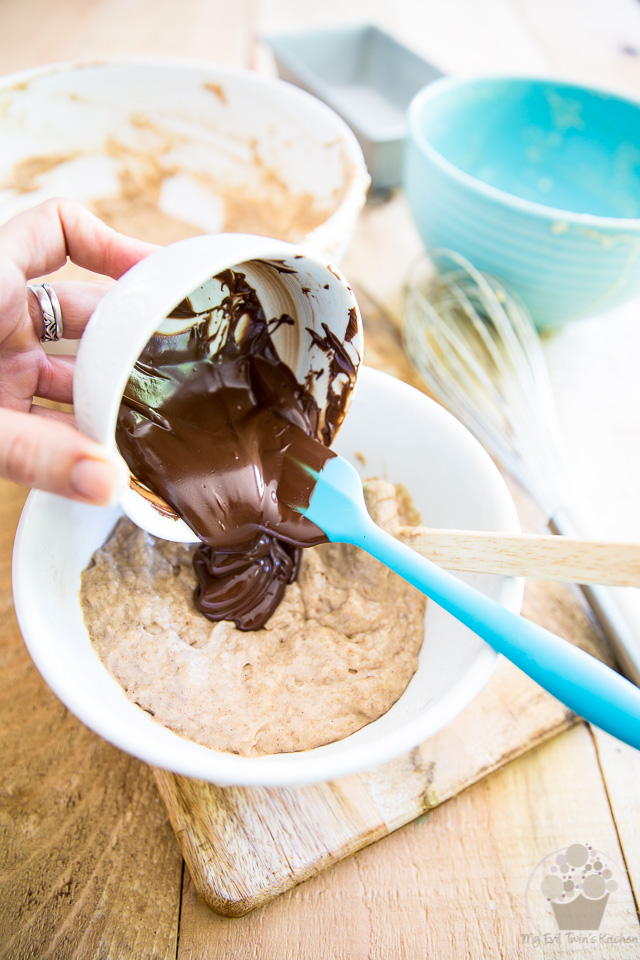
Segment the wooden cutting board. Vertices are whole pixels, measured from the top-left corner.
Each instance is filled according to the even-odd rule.
[[[198,894],[215,912],[227,916],[241,916],[418,817],[530,749],[576,722],[575,716],[511,664],[502,660],[491,680],[477,698],[445,729],[406,755],[370,771],[326,783],[284,789],[219,787],[154,768],[154,775]],[[586,611],[577,588],[557,584],[529,581],[525,592],[524,615],[609,662],[599,632]],[[403,352],[400,334],[392,320],[361,291],[356,291],[365,321],[366,363],[424,389]],[[543,519],[521,491],[513,490],[524,529],[544,531]]]

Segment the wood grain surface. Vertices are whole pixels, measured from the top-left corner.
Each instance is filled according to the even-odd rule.
[[[148,768],[95,736],[64,708],[39,676],[25,648],[13,613],[10,586],[10,562],[13,533],[26,491],[0,479],[0,638],[0,768],[2,772],[0,809],[0,956],[17,960],[34,957],[164,957],[175,956],[182,872],[182,859]]]
[[[604,947],[598,942],[565,947],[552,942],[535,945],[529,938],[533,931],[523,906],[530,875],[541,858],[566,844],[566,814],[571,810],[573,836],[590,842],[620,861],[621,853],[597,762],[592,738],[584,725],[579,725],[415,822],[239,921],[216,916],[205,906],[188,880],[184,888],[180,960],[217,960],[221,958],[258,956],[263,960],[293,960],[298,957],[366,960],[453,958],[460,960],[549,956],[629,960],[636,955],[638,927],[634,901],[628,886],[620,894],[614,928],[631,941]],[[528,798],[527,805],[509,802],[515,796]],[[253,954],[249,945],[259,945]]]

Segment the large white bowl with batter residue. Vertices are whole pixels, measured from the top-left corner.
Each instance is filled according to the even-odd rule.
[[[237,232],[263,235],[301,244],[336,261],[344,251],[365,200],[369,179],[359,144],[347,124],[322,102],[291,84],[257,73],[190,59],[138,57],[54,64],[0,78],[0,222],[51,196],[65,195],[81,202],[121,232],[164,245],[197,233]]]
[[[478,693],[492,674],[499,657],[489,646],[431,602],[427,604],[424,642],[417,671],[403,695],[384,716],[343,740],[307,751],[251,759],[215,751],[188,741],[164,727],[130,701],[94,652],[84,625],[79,599],[80,577],[96,548],[104,542],[122,512],[75,503],[44,492],[30,493],[16,536],[13,569],[15,607],[25,641],[37,668],[63,703],[84,723],[113,744],[151,764],[218,784],[281,786],[331,779],[367,769],[409,751],[453,720]],[[469,432],[437,403],[393,377],[362,367],[355,397],[334,447],[354,464],[364,478],[378,476],[406,486],[425,524],[435,527],[516,531],[519,525],[512,499],[495,465]],[[523,592],[523,581],[486,575],[469,575],[465,578],[512,610],[519,611]]]

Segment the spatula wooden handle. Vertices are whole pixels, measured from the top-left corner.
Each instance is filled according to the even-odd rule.
[[[580,583],[640,587],[640,544],[604,541],[547,535],[511,534],[477,531],[442,530],[420,526],[412,527],[401,527],[397,534],[402,541],[424,556],[446,569],[458,571],[481,572]]]

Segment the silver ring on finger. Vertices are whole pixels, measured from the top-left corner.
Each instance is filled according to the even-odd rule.
[[[26,289],[35,295],[40,306],[44,324],[44,332],[40,342],[56,341],[62,338],[63,332],[62,312],[58,298],[52,287],[46,283],[32,285],[28,284]]]

